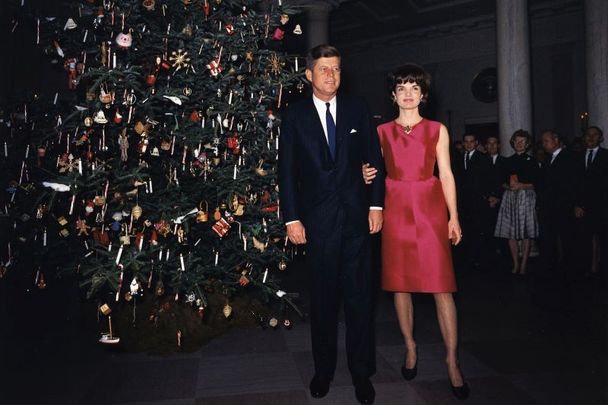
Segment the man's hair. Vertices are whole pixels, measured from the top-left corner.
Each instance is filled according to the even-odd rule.
[[[493,138],[497,140],[497,143],[500,143],[500,139],[498,135],[494,134],[492,134],[487,136],[484,143],[487,144],[489,139]]]
[[[326,44],[321,44],[310,49],[307,54],[306,59],[306,69],[312,70],[315,64],[318,59],[323,58],[336,57],[341,58],[341,54],[336,47]]]
[[[472,133],[468,132],[470,133],[466,133],[462,136],[462,140],[464,140],[464,138],[468,136],[473,137],[475,141],[478,141],[478,137],[477,134],[473,133]]]
[[[553,129],[547,129],[543,131],[542,134],[549,133],[552,137],[553,139],[558,141],[558,142],[562,143],[564,142],[563,138],[560,133]]]
[[[419,65],[412,63],[408,63],[397,68],[394,72],[390,73],[387,79],[388,90],[391,94],[396,88],[398,84],[414,83],[421,87],[420,89],[423,96],[422,101],[423,103],[427,101],[431,83],[431,75]]]
[[[595,129],[599,134],[602,139],[603,137],[603,132],[601,128],[597,126],[590,126],[586,129],[588,130],[591,129]]]

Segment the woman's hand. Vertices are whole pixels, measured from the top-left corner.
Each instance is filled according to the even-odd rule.
[[[375,167],[370,167],[369,163],[365,163],[367,164],[362,165],[362,173],[365,184],[371,184],[373,179],[376,177],[378,171]]]
[[[458,219],[454,218],[449,220],[448,225],[448,232],[449,238],[451,241],[453,245],[457,245],[461,242],[462,238],[462,232]]]

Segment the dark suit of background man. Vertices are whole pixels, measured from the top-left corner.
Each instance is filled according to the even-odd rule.
[[[556,276],[556,272],[561,272],[569,268],[568,264],[569,250],[571,239],[574,202],[575,172],[574,156],[564,147],[561,136],[556,131],[548,130],[542,133],[542,146],[546,156],[541,168],[541,178],[537,189],[538,200],[540,249],[541,269],[545,275]]]
[[[504,239],[493,237],[496,225],[500,203],[504,189],[503,185],[509,183],[509,172],[507,159],[499,154],[500,144],[498,135],[491,135],[486,138],[485,145],[490,164],[488,174],[485,178],[486,184],[485,188],[486,192],[486,200],[488,208],[484,226],[487,244],[487,249],[483,249],[487,254],[488,264],[496,263],[496,259],[500,258],[503,252]]]
[[[486,200],[487,192],[485,188],[487,184],[486,177],[489,171],[490,163],[486,154],[477,151],[478,141],[476,134],[464,134],[463,139],[464,154],[457,165],[456,178],[458,201],[458,209],[464,236],[462,249],[464,256],[464,261],[467,266],[479,267],[483,259],[482,254],[484,238],[484,221],[487,216],[488,206]]]
[[[588,251],[587,270],[594,274],[598,272],[600,263],[600,256],[601,247],[606,248],[606,229],[608,225],[608,150],[599,146],[603,139],[603,133],[601,129],[595,126],[591,126],[585,132],[583,139],[585,147],[583,155],[579,157],[577,162],[579,177],[579,188],[576,197],[575,215],[577,219],[580,239],[584,243],[583,249]],[[606,267],[606,257],[603,261],[603,267]]]
[[[369,378],[375,371],[375,351],[372,309],[372,273],[370,245],[370,234],[379,232],[382,225],[382,210],[384,194],[384,167],[377,136],[372,130],[369,111],[363,101],[337,92],[340,82],[340,54],[332,46],[322,45],[311,49],[307,58],[306,78],[312,83],[313,96],[289,106],[282,122],[279,155],[279,178],[281,207],[289,238],[295,244],[307,243],[307,257],[311,280],[311,330],[315,375],[310,384],[311,395],[317,398],[325,396],[335,371],[337,356],[337,330],[339,301],[343,300],[345,313],[347,358],[357,398],[362,403],[372,403],[376,394]],[[369,187],[364,184],[360,165],[368,162],[379,170],[379,174]]]

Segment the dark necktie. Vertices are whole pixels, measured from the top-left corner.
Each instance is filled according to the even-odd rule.
[[[465,170],[468,170],[470,162],[470,156],[471,152],[466,152],[465,155]]]
[[[335,158],[336,146],[336,127],[335,122],[331,114],[330,109],[330,103],[326,103],[326,122],[328,142],[329,147],[332,158]]]
[[[587,170],[591,167],[593,159],[593,150],[588,150],[587,158],[586,163],[586,168]]]

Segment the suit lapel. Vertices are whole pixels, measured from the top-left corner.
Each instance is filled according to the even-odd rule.
[[[321,123],[319,115],[313,101],[311,96],[309,100],[309,119],[308,117],[310,131],[316,139],[316,142],[319,142],[321,146],[321,151],[324,157],[326,156],[331,160],[331,155],[329,149],[326,136]]]

